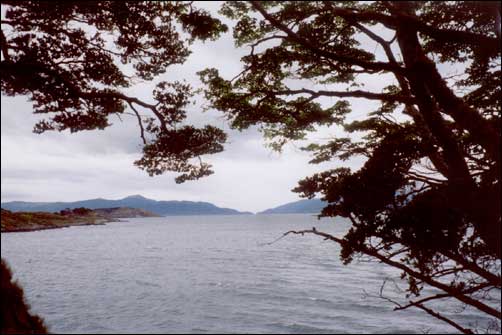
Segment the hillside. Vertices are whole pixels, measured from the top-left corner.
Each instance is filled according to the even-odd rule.
[[[117,207],[113,208],[100,208],[92,210],[99,215],[109,218],[127,218],[148,217],[161,217],[158,214],[148,211],[142,209],[126,207]]]
[[[38,230],[60,228],[79,225],[100,225],[114,220],[98,214],[96,212],[86,209],[77,209],[73,211],[65,211],[61,213],[35,212],[12,212],[2,208],[1,211],[1,232],[10,232],[33,231]]]
[[[178,201],[158,201],[146,198],[139,195],[136,195],[117,200],[111,200],[99,198],[72,202],[23,202],[19,201],[7,202],[1,204],[2,208],[15,212],[21,211],[26,212],[35,212],[39,211],[48,212],[56,212],[68,208],[72,209],[82,207],[93,209],[123,207],[127,207],[140,209],[158,214],[162,216],[175,215],[229,215],[252,214],[248,212],[240,212],[236,210],[227,208],[221,208],[206,202]]]
[[[280,206],[268,209],[257,214],[284,214],[309,213],[316,214],[320,213],[322,209],[326,206],[326,203],[319,199],[307,199],[284,204]]]
[[[14,212],[1,208],[1,232],[30,231],[48,229],[60,228],[79,225],[100,225],[109,222],[113,222],[120,218],[147,217],[159,217],[157,214],[143,210],[124,207],[110,208],[105,208],[92,210],[82,207],[73,209],[65,209],[58,212],[51,213],[47,212]]]

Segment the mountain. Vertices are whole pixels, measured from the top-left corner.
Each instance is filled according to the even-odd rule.
[[[218,207],[210,203],[204,202],[180,201],[158,201],[146,198],[140,195],[135,195],[117,200],[111,200],[99,198],[72,202],[24,202],[20,201],[6,202],[1,204],[2,208],[15,212],[21,211],[28,212],[56,212],[68,208],[72,209],[82,207],[92,209],[122,207],[127,207],[141,209],[164,216],[173,215],[228,215],[253,214],[248,212],[242,212],[232,209]]]
[[[326,205],[326,203],[319,199],[304,199],[306,200],[301,200],[294,202],[288,203],[274,208],[268,209],[257,214],[283,214],[304,213],[308,213],[319,214]]]

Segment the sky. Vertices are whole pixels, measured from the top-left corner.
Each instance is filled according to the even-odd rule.
[[[340,162],[331,162],[320,165],[307,164],[311,156],[299,149],[302,143],[289,143],[280,154],[264,146],[265,142],[261,134],[255,127],[241,132],[229,129],[221,113],[217,111],[201,112],[201,107],[207,103],[199,96],[189,112],[189,122],[196,125],[213,124],[227,131],[229,136],[224,152],[210,156],[204,159],[213,165],[214,174],[196,181],[189,181],[179,185],[174,182],[175,172],[152,177],[132,164],[141,156],[141,142],[135,117],[123,116],[122,121],[114,117],[109,120],[114,124],[107,129],[76,133],[62,132],[47,132],[38,136],[31,131],[38,118],[32,112],[32,105],[26,96],[8,97],[2,96],[1,103],[1,201],[72,201],[96,198],[119,199],[136,193],[155,200],[176,200],[207,201],[219,206],[255,212],[300,199],[298,194],[291,192],[299,180],[314,173],[340,166]],[[250,48],[235,48],[230,31],[214,42],[198,42],[192,46],[192,54],[184,64],[170,68],[167,73],[160,76],[158,80],[186,80],[196,88],[201,87],[196,72],[209,67],[217,67],[224,78],[231,78],[240,72],[241,66],[239,60]],[[145,81],[123,92],[148,101],[153,84]],[[374,109],[374,104],[361,99],[351,100],[354,111],[352,118],[362,117]],[[322,128],[308,137],[312,140],[322,140],[339,135],[337,128]],[[375,92],[393,80],[383,77],[379,82],[367,81],[365,89]],[[363,161],[354,160],[343,163],[353,168],[360,167]],[[368,42],[368,49],[381,53],[374,42]],[[337,99],[329,98],[322,103],[333,104]],[[215,4],[211,4],[209,9],[214,10]]]

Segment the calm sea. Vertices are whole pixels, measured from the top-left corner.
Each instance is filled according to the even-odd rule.
[[[339,246],[316,236],[288,236],[270,245],[265,245],[292,229],[307,229],[313,227],[341,236],[348,226],[344,220],[324,219],[320,221],[311,215],[251,215],[247,216],[196,216],[129,219],[125,222],[22,233],[1,234],[1,255],[12,267],[15,277],[22,285],[33,311],[43,317],[52,332],[61,333],[342,333],[393,333],[456,332],[453,328],[417,310],[395,312],[391,304],[376,297],[384,280],[390,283],[384,293],[391,297],[403,297],[395,292],[400,273],[384,265],[372,262],[359,262],[345,266],[339,261]],[[487,322],[477,311],[468,309],[456,318],[481,327]],[[459,311],[459,306],[447,301],[440,306],[442,314],[450,316]]]

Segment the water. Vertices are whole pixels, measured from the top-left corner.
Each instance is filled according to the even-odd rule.
[[[52,332],[61,333],[360,333],[399,333],[456,332],[453,328],[418,310],[394,312],[391,304],[371,295],[377,295],[384,278],[399,278],[399,272],[381,264],[364,262],[345,266],[339,261],[339,245],[316,236],[288,236],[270,245],[265,245],[289,230],[316,228],[341,236],[348,226],[342,219],[319,221],[311,215],[252,215],[246,216],[201,216],[129,219],[125,222],[22,233],[1,234],[1,255],[11,266],[15,277],[22,285],[33,312],[43,317]],[[486,321],[476,310],[463,311],[461,320],[482,326]],[[457,307],[445,304],[440,312],[447,316],[452,315]],[[394,294],[389,287],[388,295]]]

